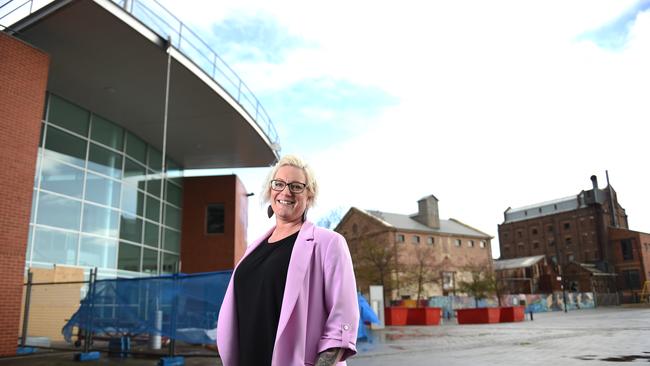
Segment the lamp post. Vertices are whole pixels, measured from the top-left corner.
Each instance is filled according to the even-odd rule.
[[[565,314],[568,310],[567,309],[567,301],[565,285],[565,277],[564,279],[561,263],[559,245],[558,243],[555,243],[556,255],[556,263],[558,271],[558,276],[560,276],[561,281],[561,285],[563,297],[564,310]]]

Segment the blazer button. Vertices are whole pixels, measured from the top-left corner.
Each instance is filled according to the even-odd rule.
[[[347,329],[348,331],[350,327],[349,326],[349,325],[345,324],[343,327],[343,329],[347,331]]]

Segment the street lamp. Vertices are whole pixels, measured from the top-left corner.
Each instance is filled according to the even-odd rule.
[[[564,311],[566,314],[567,310],[567,301],[565,285],[565,279],[563,275],[562,270],[560,255],[559,245],[556,241],[555,245],[556,253],[556,263],[558,271],[558,276],[560,276],[563,296]]]

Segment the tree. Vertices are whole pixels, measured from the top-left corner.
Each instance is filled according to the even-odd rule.
[[[478,308],[478,300],[487,298],[488,296],[497,292],[497,282],[494,274],[488,267],[475,264],[471,264],[464,267],[464,271],[470,273],[470,279],[467,281],[459,281],[458,286],[459,291],[463,292],[475,298],[475,304]]]
[[[391,293],[395,286],[396,265],[394,248],[381,237],[380,236],[362,238],[357,241],[354,249],[351,254],[355,267],[355,272],[357,279],[358,287],[364,287],[369,285],[378,284],[382,285],[384,289],[384,297],[387,301],[391,297],[386,295]]]
[[[341,220],[343,216],[344,211],[343,207],[338,207],[331,210],[317,221],[318,226],[333,230],[337,226]]]
[[[413,260],[408,263],[405,263],[404,272],[404,279],[406,282],[405,286],[414,285],[417,289],[417,294],[416,299],[418,307],[426,284],[438,283],[440,280],[440,273],[441,263],[437,263],[435,255],[432,246],[422,244],[415,246],[414,251]]]

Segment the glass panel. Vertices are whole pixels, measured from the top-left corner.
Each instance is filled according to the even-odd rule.
[[[30,224],[28,234],[28,239],[26,249],[25,261],[27,262],[31,261],[30,255],[31,257],[31,251],[33,235],[34,228],[32,224],[31,226]]]
[[[79,230],[81,207],[81,202],[47,193],[41,191],[40,193],[38,201],[37,223],[52,226],[78,231]]]
[[[119,207],[120,197],[121,183],[89,172],[86,179],[86,199],[93,202],[118,208]]]
[[[150,174],[149,176],[148,174],[147,188],[146,188],[148,193],[157,197],[161,196],[160,188],[161,190],[161,183],[160,176],[158,175]]]
[[[136,136],[131,133],[127,131],[126,136],[126,154],[138,161],[144,165],[146,165],[146,146],[145,142]]]
[[[179,230],[181,229],[181,211],[174,207],[169,205],[165,205],[165,219],[164,221],[165,225]]]
[[[111,122],[103,118],[93,114],[92,120],[91,139],[113,148],[122,152],[123,146],[123,129]]]
[[[39,179],[38,180],[39,176],[41,163],[41,149],[39,148],[38,150],[36,163],[36,167],[34,179],[34,188],[36,188],[38,187]]]
[[[160,214],[160,202],[159,200],[149,196],[147,196],[146,199],[146,215],[145,217],[153,221],[159,222]]]
[[[35,188],[33,191],[31,207],[30,214],[30,224],[33,223],[34,223],[34,217],[36,209],[37,197],[37,192],[38,192]]]
[[[163,257],[162,270],[163,273],[175,273],[177,269],[177,265],[179,257],[176,255],[167,253],[163,253]]]
[[[158,251],[145,248],[143,248],[143,255],[142,272],[146,273],[155,274],[158,272],[158,262],[157,264],[158,256]]]
[[[167,159],[167,172],[169,179],[170,180],[182,187],[182,176],[183,172],[181,167],[170,159]]]
[[[123,270],[138,272],[140,271],[140,267],[141,247],[128,244],[129,243],[120,242],[119,246],[118,263],[118,269]]]
[[[180,252],[180,232],[165,228],[164,231],[164,239],[163,248],[170,251],[176,252]]]
[[[180,207],[182,206],[182,188],[181,188],[176,185],[169,182],[167,182],[166,185],[166,199],[168,202]]]
[[[41,175],[41,188],[47,190],[63,194],[72,197],[81,198],[82,194],[84,174],[82,170],[62,163],[52,159],[45,158],[43,161]]]
[[[55,95],[50,94],[50,103],[48,121],[84,136],[88,136],[88,129],[90,113],[82,108]]]
[[[130,184],[137,185],[140,189],[144,190],[145,184],[144,184],[146,173],[144,167],[132,160],[127,158],[125,162],[124,171],[124,180]]]
[[[126,212],[134,215],[143,216],[144,214],[144,194],[134,187],[129,185],[123,185],[122,190],[122,200],[121,209]]]
[[[81,240],[79,256],[79,265],[86,266],[115,269],[116,265],[116,260],[117,244],[116,240],[86,236],[82,236]]]
[[[76,265],[76,255],[78,240],[78,234],[74,233],[39,227],[37,227],[35,232],[34,243],[33,261],[62,264]]]
[[[143,220],[134,216],[126,215],[121,215],[120,238],[123,239],[139,243],[143,242],[142,241],[142,228]]]
[[[46,150],[46,155],[83,167],[85,165],[86,149],[86,141],[53,127],[48,127],[45,145]]]
[[[153,170],[157,172],[161,172],[162,170],[162,156],[161,152],[151,146],[148,146],[148,167]]]
[[[93,234],[103,236],[118,237],[118,223],[119,217],[118,212],[110,209],[89,204],[85,204],[84,208],[83,223],[82,231]]]
[[[43,146],[44,139],[45,125],[43,122],[41,125],[41,128],[39,142],[39,148],[42,148]]]
[[[122,156],[119,154],[99,146],[95,144],[91,144],[89,149],[88,168],[97,172],[117,178],[121,178],[122,162]]]
[[[147,245],[154,247],[158,247],[158,245],[159,225],[154,224],[150,222],[145,222],[145,228],[144,243]]]

